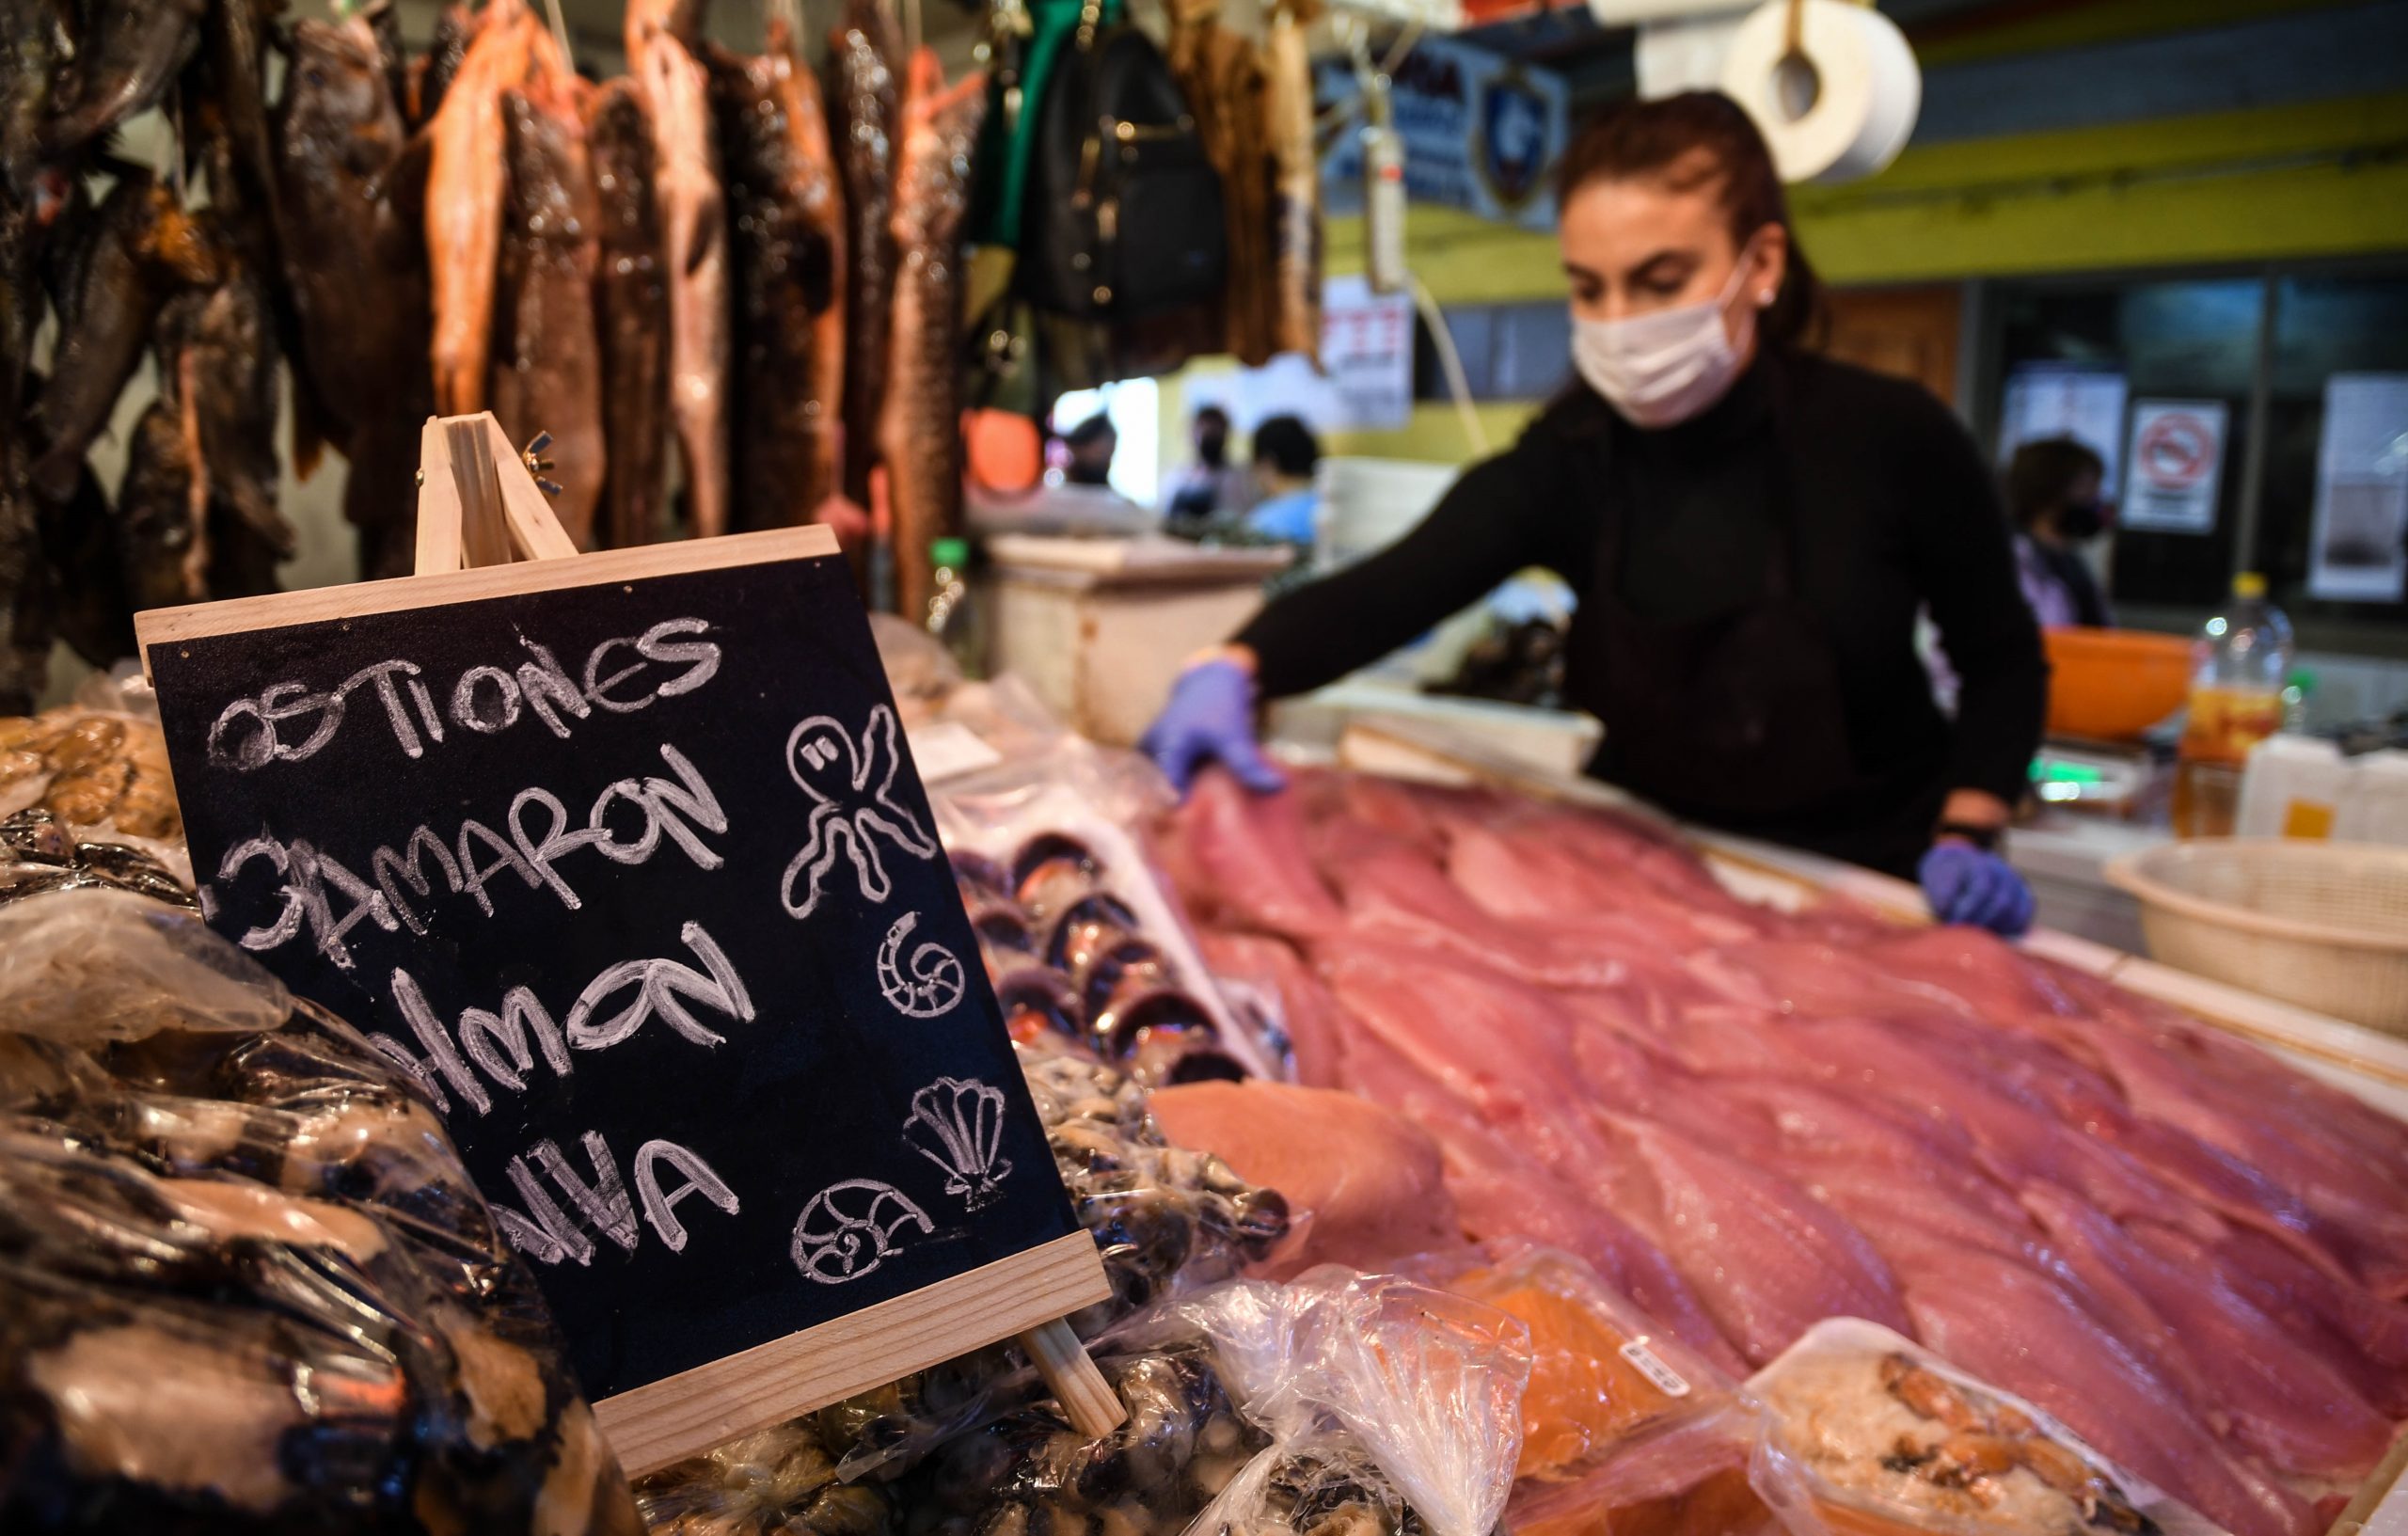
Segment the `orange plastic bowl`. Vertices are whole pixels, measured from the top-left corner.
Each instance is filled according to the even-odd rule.
[[[2051,735],[2113,740],[2135,737],[2174,712],[2186,697],[2194,668],[2191,641],[2178,636],[2078,626],[2044,630],[2045,648],[2052,669],[2047,726]]]

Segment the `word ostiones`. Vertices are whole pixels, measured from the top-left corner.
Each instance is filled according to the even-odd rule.
[[[440,705],[418,663],[397,657],[365,666],[331,689],[314,690],[301,682],[282,682],[227,705],[211,727],[206,747],[212,766],[248,773],[277,761],[295,762],[313,756],[336,737],[363,690],[381,709],[361,712],[383,720],[403,752],[415,760],[454,728],[479,735],[498,735],[531,715],[557,736],[567,739],[577,720],[640,711],[660,699],[691,692],[707,683],[721,667],[721,647],[703,638],[710,626],[701,619],[680,618],[659,622],[639,635],[604,639],[588,653],[579,673],[572,674],[547,647],[521,635],[529,658],[511,670],[485,663],[462,672]]]

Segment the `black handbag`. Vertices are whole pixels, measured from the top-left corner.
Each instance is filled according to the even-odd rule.
[[[1138,28],[1124,24],[1099,30],[1100,0],[1086,0],[1079,28],[1042,101],[1026,200],[1020,292],[1039,309],[1083,319],[1118,321],[1214,299],[1226,281],[1227,251],[1221,182],[1163,54]]]

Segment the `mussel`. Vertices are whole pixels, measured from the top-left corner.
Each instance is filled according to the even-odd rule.
[[[1029,964],[1008,972],[996,981],[996,994],[1008,1029],[1015,1039],[1027,1041],[1049,1033],[1066,1043],[1084,1040],[1084,1011],[1068,981],[1055,972]]]
[[[1006,901],[1011,897],[1013,882],[1009,874],[997,861],[981,854],[965,850],[953,850],[950,855],[951,868],[966,905]]]
[[[1058,911],[1047,932],[1045,949],[1046,963],[1075,975],[1094,953],[1119,939],[1135,934],[1141,926],[1127,905],[1108,894],[1095,892],[1083,895]]]
[[[1088,955],[1072,972],[1073,983],[1085,1018],[1092,1020],[1110,1014],[1115,998],[1130,998],[1172,987],[1176,978],[1165,957],[1154,944],[1143,938],[1124,935]]]
[[[1011,869],[1011,895],[1040,920],[1067,908],[1094,888],[1101,877],[1101,863],[1084,842],[1063,833],[1045,833],[1027,842],[1014,858]]]

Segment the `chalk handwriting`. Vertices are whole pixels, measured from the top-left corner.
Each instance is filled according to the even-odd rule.
[[[807,919],[818,906],[824,882],[841,855],[850,860],[863,899],[874,904],[887,901],[893,890],[881,851],[881,843],[918,860],[937,858],[940,847],[911,812],[894,802],[891,792],[901,764],[895,714],[888,705],[874,707],[857,743],[836,720],[820,715],[797,724],[786,744],[787,770],[811,803],[805,844],[784,872],[783,897],[788,914]]]
[[[684,1250],[689,1234],[673,1208],[688,1196],[698,1194],[730,1216],[741,1208],[734,1191],[698,1153],[666,1139],[644,1142],[631,1165],[636,1196],[631,1199],[614,1156],[600,1132],[589,1132],[579,1138],[594,1170],[591,1182],[574,1168],[557,1144],[547,1138],[509,1162],[508,1177],[526,1210],[491,1202],[499,1228],[518,1252],[541,1263],[590,1265],[596,1250],[589,1231],[601,1234],[624,1251],[633,1253],[641,1243],[636,1209],[673,1253]],[[573,1210],[565,1210],[537,1178],[538,1168]],[[673,1188],[662,1187],[664,1164],[683,1180]]]
[[[965,990],[963,965],[950,951],[932,942],[923,942],[911,952],[907,972],[902,961],[903,943],[918,924],[920,914],[909,911],[894,923],[880,945],[875,962],[879,986],[885,1000],[907,1018],[926,1019],[943,1016],[958,1004]]]
[[[791,1245],[792,1259],[803,1276],[822,1284],[838,1284],[871,1274],[903,1246],[902,1234],[914,1225],[922,1234],[932,1235],[935,1227],[926,1213],[896,1188],[875,1180],[856,1180],[837,1183],[814,1197],[798,1220]]]
[[[428,932],[428,905],[437,894],[469,896],[487,917],[496,911],[490,887],[506,873],[531,891],[546,891],[570,911],[582,908],[582,897],[557,866],[565,856],[588,848],[613,863],[633,865],[648,863],[666,838],[705,872],[720,868],[724,860],[698,833],[725,833],[727,814],[697,768],[665,742],[657,749],[673,776],[626,777],[607,786],[574,831],[568,809],[549,790],[529,786],[512,799],[499,829],[467,818],[449,843],[424,825],[414,830],[399,847],[380,846],[370,854],[364,878],[328,852],[305,841],[282,842],[266,831],[230,847],[199,895],[210,917],[236,900],[236,885],[255,865],[276,878],[274,915],[242,933],[237,942],[254,953],[274,950],[306,933],[326,959],[345,970],[355,966],[349,937],[363,921],[385,932]]]
[[[558,1078],[572,1072],[571,1051],[603,1051],[629,1039],[655,1019],[689,1042],[708,1048],[724,1043],[724,1037],[702,1022],[690,1004],[747,1023],[756,1017],[750,992],[721,948],[697,922],[688,922],[679,934],[702,969],[668,958],[624,961],[607,968],[582,990],[563,1020],[557,1020],[530,988],[514,988],[504,995],[499,1011],[467,1007],[449,1030],[409,971],[396,967],[389,981],[392,999],[423,1055],[388,1033],[371,1034],[368,1042],[408,1072],[445,1114],[451,1114],[454,1098],[484,1116],[494,1105],[491,1084],[513,1092],[526,1092],[538,1058]]]
[[[1012,1163],[999,1154],[1007,1104],[1004,1092],[980,1081],[943,1077],[915,1094],[903,1131],[904,1143],[946,1174],[944,1191],[975,1211],[1000,1196],[1000,1180],[1011,1174]]]
[[[454,728],[475,735],[499,734],[530,715],[563,740],[595,711],[624,715],[702,688],[719,672],[721,654],[705,620],[682,617],[656,624],[640,635],[608,638],[589,651],[579,673],[573,676],[550,649],[521,634],[518,641],[529,656],[513,668],[491,664],[473,665],[459,675],[440,709],[419,664],[400,658],[372,663],[328,689],[314,690],[301,682],[281,682],[225,706],[208,732],[207,753],[213,767],[242,772],[309,758],[331,742],[349,718],[355,696],[366,695],[404,755],[418,759]]]

